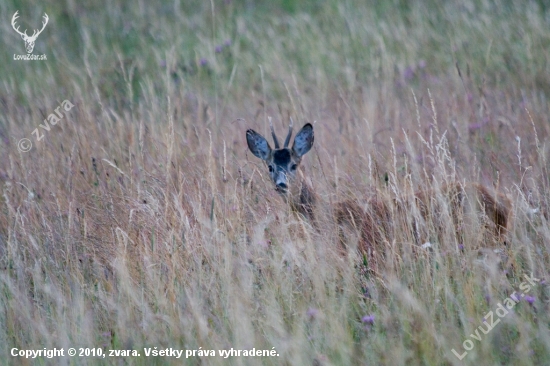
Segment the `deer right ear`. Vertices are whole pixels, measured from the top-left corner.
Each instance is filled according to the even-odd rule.
[[[269,145],[267,141],[264,137],[253,130],[249,129],[246,133],[247,143],[250,150],[255,156],[263,160],[267,160],[271,151],[271,147]]]

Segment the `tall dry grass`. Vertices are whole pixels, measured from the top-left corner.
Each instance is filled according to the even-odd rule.
[[[186,359],[186,364],[506,364],[548,364],[550,345],[547,278],[549,265],[548,99],[546,92],[546,54],[533,48],[548,41],[545,19],[536,4],[507,10],[510,22],[491,17],[494,3],[439,6],[425,13],[428,3],[388,13],[382,8],[327,2],[319,8],[271,10],[238,3],[188,6],[168,3],[157,8],[139,1],[134,7],[114,1],[106,7],[68,3],[64,6],[46,3],[52,22],[35,47],[48,55],[48,63],[10,63],[2,67],[0,134],[0,179],[2,183],[0,222],[0,351],[6,364],[23,361],[8,357],[11,348],[96,347],[140,350],[141,358],[40,360],[45,363],[177,364],[181,360],[144,358],[143,347],[190,349],[276,349],[280,357],[259,359],[210,357]],[[293,213],[274,191],[262,163],[246,151],[245,130],[251,127],[267,135],[266,116],[274,116],[278,130],[284,130],[290,113],[298,124],[315,121],[315,146],[302,162],[319,198],[319,226]],[[396,216],[383,267],[373,273],[357,250],[342,258],[338,250],[339,231],[330,209],[338,202],[350,199],[365,207],[369,197],[403,198],[420,189],[433,189],[443,213],[423,220],[421,243],[411,223],[420,218],[414,207]],[[505,193],[514,204],[506,245],[485,240],[482,221],[470,220],[457,235],[449,203],[439,192],[444,183],[476,181]],[[460,361],[453,354],[493,309],[519,287],[525,272],[543,280],[529,292],[534,302],[522,301]],[[473,53],[467,61],[447,59],[435,14],[447,14],[454,30],[451,45]],[[66,98],[76,106],[38,142],[32,131]],[[2,38],[9,49],[22,49],[21,40],[5,29]],[[19,152],[16,142],[26,136],[35,145],[30,152]],[[358,233],[348,232],[349,247],[357,246]],[[483,31],[494,36],[492,43],[480,45]],[[12,5],[1,5],[2,13],[11,15]],[[516,40],[520,29],[528,45]],[[230,38],[220,54],[214,49]],[[432,248],[420,248],[426,239]]]

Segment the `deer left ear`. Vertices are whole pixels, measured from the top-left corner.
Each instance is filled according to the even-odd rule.
[[[302,127],[295,137],[294,142],[292,149],[295,154],[299,157],[301,157],[307,153],[312,147],[314,142],[314,135],[313,126],[309,123],[308,123]]]

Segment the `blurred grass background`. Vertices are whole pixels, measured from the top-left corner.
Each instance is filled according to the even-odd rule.
[[[15,1],[3,3],[2,10],[7,20],[14,8],[26,15],[18,20],[30,29],[40,26],[42,12],[50,13],[49,36],[42,35],[36,53],[48,51],[51,63],[8,63],[3,64],[2,72],[26,73],[28,79],[43,82],[45,72],[61,85],[79,80],[82,84],[87,73],[83,71],[86,62],[102,81],[101,96],[107,99],[116,99],[111,93],[126,86],[120,67],[120,61],[133,68],[132,93],[137,101],[141,96],[140,83],[166,74],[178,81],[185,80],[189,89],[205,91],[210,96],[221,95],[235,67],[231,93],[224,98],[243,94],[258,82],[258,65],[262,65],[269,76],[266,90],[273,99],[287,94],[278,79],[291,74],[310,87],[323,92],[336,85],[346,89],[386,81],[394,81],[405,75],[408,82],[419,82],[420,70],[432,76],[456,79],[456,63],[479,84],[483,82],[496,87],[525,87],[548,91],[548,34],[546,30],[548,12],[544,1],[520,3],[501,1],[433,2],[427,1],[412,3],[404,1],[373,2],[327,1],[292,1],[254,2],[239,1],[203,2],[199,1],[161,2],[153,6],[143,2],[107,2],[95,1],[85,4],[73,2],[43,2],[39,8],[35,4]],[[6,20],[3,25],[4,56],[8,58],[20,49],[20,41]],[[199,67],[201,58],[207,62],[204,68]],[[75,70],[63,68],[62,64],[74,66]]]
[[[421,365],[488,364],[544,365],[550,363],[549,294],[544,284],[533,289],[534,304],[522,302],[460,362],[452,353],[482,323],[481,318],[519,286],[525,272],[546,279],[550,265],[548,214],[550,187],[548,177],[550,12],[546,1],[277,1],[96,1],[2,1],[0,84],[0,179],[3,191],[0,201],[0,345],[3,362],[17,364],[20,360],[7,357],[11,348],[92,347],[141,350],[142,358],[86,359],[87,363],[170,364],[182,361],[144,358],[142,347],[173,347],[181,349],[277,348],[280,358],[190,358],[188,364],[417,364]],[[392,242],[387,271],[367,274],[356,252],[344,259],[336,255],[337,231],[327,214],[321,230],[289,212],[270,185],[265,167],[248,154],[243,133],[251,127],[267,136],[266,116],[274,116],[278,131],[284,131],[290,114],[300,125],[315,121],[315,149],[304,158],[304,166],[322,200],[321,209],[329,212],[330,203],[346,198],[361,202],[374,193],[402,195],[440,182],[474,180],[506,192],[514,202],[514,217],[506,247],[494,248],[483,242],[480,227],[465,228],[468,243],[452,237],[437,243],[433,227],[453,224],[444,218],[427,231],[435,251],[418,255],[413,253],[410,228],[403,224],[401,240]],[[36,42],[34,54],[47,54],[48,61],[14,61],[13,54],[25,54],[23,42],[9,24],[16,9],[21,30],[39,28],[44,11],[50,20]],[[66,98],[76,106],[38,142],[31,133]],[[17,142],[25,136],[35,145],[29,153],[18,152]],[[57,364],[59,360],[36,361]]]

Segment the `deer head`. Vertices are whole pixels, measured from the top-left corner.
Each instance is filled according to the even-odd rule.
[[[265,161],[268,167],[271,179],[275,185],[278,192],[286,194],[295,178],[302,156],[306,154],[311,148],[314,142],[314,135],[313,126],[309,123],[303,126],[301,130],[295,136],[293,145],[291,149],[287,148],[292,135],[293,123],[291,118],[288,133],[283,146],[281,149],[270,118],[270,126],[275,149],[272,149],[266,139],[261,135],[251,129],[247,130],[246,135],[248,147],[255,156]]]
[[[38,36],[44,29],[47,24],[49,19],[46,13],[43,15],[44,20],[42,23],[43,25],[41,30],[34,30],[33,35],[29,37],[26,32],[27,30],[23,32],[19,31],[19,26],[16,27],[16,20],[18,17],[18,10],[13,16],[11,23],[14,30],[19,34],[20,34],[25,43],[25,47],[28,54],[32,53],[36,40]]]

